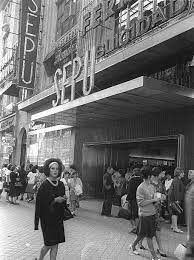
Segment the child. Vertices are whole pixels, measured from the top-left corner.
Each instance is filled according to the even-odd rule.
[[[0,177],[0,197],[1,199],[1,195],[3,190],[3,184],[2,177]]]

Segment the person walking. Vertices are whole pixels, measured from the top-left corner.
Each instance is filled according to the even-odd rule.
[[[47,253],[50,251],[50,260],[56,260],[58,251],[58,247],[59,243],[65,242],[65,237],[63,221],[64,217],[64,211],[65,197],[64,199],[65,193],[65,188],[62,182],[58,180],[62,173],[63,167],[61,160],[55,158],[51,158],[46,161],[44,165],[44,172],[47,177],[47,179],[43,182],[38,191],[36,199],[35,212],[35,225],[34,229],[38,231],[39,221],[40,219],[40,222],[44,240],[44,245],[41,250],[39,260],[43,260]]]
[[[137,237],[133,243],[130,247],[132,251],[135,255],[139,255],[139,253],[136,249],[137,244],[141,241],[146,237],[149,250],[150,250],[152,257],[153,260],[159,260],[154,249],[153,243],[153,239],[156,235],[156,209],[154,205],[154,203],[158,202],[161,200],[159,198],[154,196],[155,192],[155,191],[152,184],[150,183],[151,173],[150,169],[148,167],[144,167],[141,171],[142,179],[143,177],[143,182],[141,183],[137,189],[136,196],[138,206],[139,220],[138,228],[137,233]]]
[[[71,177],[69,180],[70,195],[71,212],[73,216],[76,216],[76,210],[78,204],[79,206],[79,196],[83,194],[83,185],[81,180],[78,176],[78,175],[77,171],[73,171]]]
[[[46,179],[47,178],[45,174],[44,173],[44,169],[42,166],[38,168],[38,172],[35,177],[34,185],[33,189],[35,194],[37,195],[37,193],[41,185]]]
[[[33,188],[34,186],[37,173],[37,169],[36,166],[33,166],[31,170],[28,174],[27,176],[28,180],[27,188],[26,189],[26,193],[28,194],[27,198],[28,197],[27,201],[30,202],[33,200],[34,200],[34,192]]]
[[[177,206],[180,207],[183,205],[184,201],[185,192],[185,188],[183,183],[181,179],[184,177],[184,172],[181,168],[177,167],[174,171],[174,178],[171,185],[168,193],[169,205],[171,213],[172,219],[172,225],[171,227],[174,232],[179,233],[183,233],[183,231],[178,228],[178,216],[182,215],[176,210]]]
[[[65,189],[65,195],[68,208],[70,204],[70,189],[69,185],[70,187],[69,183],[70,177],[70,173],[67,171],[66,171],[62,173],[62,176],[61,181],[63,182]]]
[[[19,179],[21,183],[22,187],[21,185],[20,191],[21,195],[20,200],[22,201],[24,197],[24,195],[27,185],[27,173],[26,173],[24,164],[23,163],[18,171],[19,175]]]
[[[112,175],[114,172],[114,171],[113,167],[109,166],[106,171],[103,177],[103,185],[104,197],[104,201],[102,207],[101,215],[106,215],[104,216],[110,217],[111,215],[112,206],[114,193],[115,192],[114,187],[114,183],[112,179]]]
[[[15,185],[17,181],[17,171],[16,166],[12,166],[11,168],[10,177],[10,181],[9,188],[10,186],[9,195],[11,199],[10,203],[12,204],[16,204],[16,199],[18,195],[17,189]]]
[[[185,199],[186,211],[186,217],[188,229],[188,237],[186,253],[184,260],[190,260],[194,259],[194,170],[189,170],[188,174],[188,178],[190,181],[188,185],[186,190],[187,190]]]
[[[127,189],[127,200],[129,203],[130,207],[129,207],[131,211],[131,219],[132,229],[133,230],[129,231],[136,234],[137,230],[138,220],[138,207],[136,197],[136,192],[138,187],[143,181],[143,180],[140,175],[140,170],[139,168],[135,168],[134,170],[133,168],[133,176],[129,181]]]

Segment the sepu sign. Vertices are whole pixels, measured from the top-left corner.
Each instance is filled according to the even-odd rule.
[[[20,87],[22,87],[30,89],[34,88],[34,83],[36,67],[37,50],[38,44],[39,27],[40,21],[41,4],[41,0],[21,0],[20,27],[20,40],[19,69],[19,78],[18,82]]]

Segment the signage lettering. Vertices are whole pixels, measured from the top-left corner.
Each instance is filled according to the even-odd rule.
[[[41,0],[22,0],[21,16],[20,49],[20,53],[19,76],[19,87],[30,88],[30,89],[34,88],[34,84],[36,65],[37,52],[38,42],[39,29],[40,19],[41,4]]]
[[[8,49],[8,50],[5,56],[3,57],[0,68],[0,83],[13,73],[15,72],[15,67],[14,69],[15,63],[14,65],[15,61],[15,50],[13,49]]]
[[[135,18],[130,21],[130,17],[127,18],[128,22],[126,28],[122,30],[120,34],[111,35],[112,39],[104,37],[103,42],[97,45],[96,50],[96,57],[100,58],[107,53],[116,48],[121,47],[129,43],[137,37],[140,36],[156,26],[167,21],[167,20],[180,14],[188,8],[189,4],[189,0],[171,0],[162,8],[159,6],[157,6],[156,10],[148,16],[145,15],[141,18]],[[122,0],[117,4],[117,0],[103,0],[103,3],[98,5],[94,8],[92,13],[90,12],[86,13],[83,18],[83,37],[92,29],[94,29],[103,23],[104,28],[108,28],[114,31],[115,19],[115,14],[129,4],[130,4],[131,0]],[[190,10],[194,9],[193,8],[193,0],[190,6]],[[110,28],[109,24],[105,24],[110,21],[113,25]],[[111,34],[109,30],[107,34]],[[110,47],[111,43],[113,45]]]
[[[71,101],[75,99],[75,89],[76,79],[80,76],[83,66],[83,65],[82,61],[80,57],[76,57],[71,61],[63,65],[63,69],[59,68],[56,71],[54,77],[54,84],[56,92],[56,100],[53,100],[52,103],[53,107],[55,107],[60,104],[62,105],[68,101],[69,101],[66,97],[65,93],[65,89],[70,86],[71,90]],[[90,76],[89,74],[90,78],[89,87],[87,82],[88,76],[89,53],[89,51],[87,50],[84,57],[84,71],[83,75],[84,75],[82,91],[83,91],[83,95],[89,95],[93,89],[94,87],[95,64],[95,46],[92,47],[91,53],[90,64],[91,62]],[[71,66],[72,76],[68,78],[67,75],[67,69]]]

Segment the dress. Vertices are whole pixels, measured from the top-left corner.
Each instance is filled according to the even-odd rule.
[[[11,197],[15,197],[19,195],[15,186],[16,180],[17,175],[16,174],[15,172],[11,172],[10,175],[10,184],[9,188],[10,186],[9,196]]]
[[[43,235],[44,240],[44,244],[47,246],[52,246],[61,243],[65,242],[64,226],[63,225],[64,211],[65,203],[55,203],[54,200],[56,197],[61,196],[63,197],[65,194],[65,188],[63,183],[59,181],[57,186],[53,186],[48,180],[45,180],[40,187],[37,194],[35,212],[35,229],[39,228],[38,227],[39,220],[40,218],[41,227]]]

